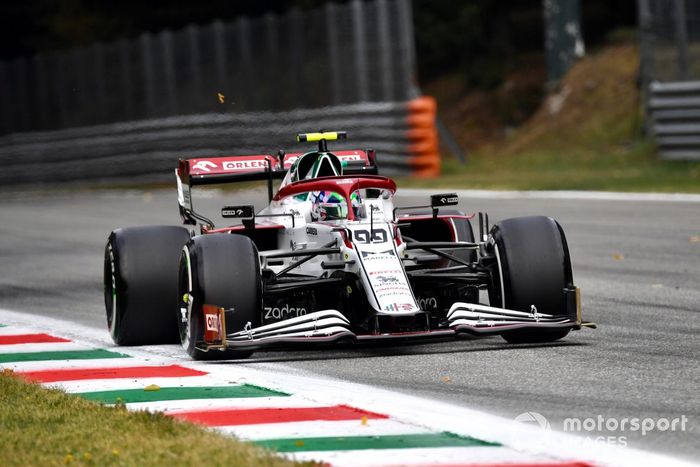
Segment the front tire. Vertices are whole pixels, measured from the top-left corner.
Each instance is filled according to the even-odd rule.
[[[558,316],[568,316],[567,303],[565,289],[573,287],[573,279],[568,248],[564,233],[559,224],[552,218],[541,216],[531,216],[504,220],[494,225],[491,231],[494,252],[497,258],[498,267],[495,273],[497,279],[490,293],[491,305],[530,313],[533,304],[538,312]],[[570,329],[548,328],[528,328],[508,332],[502,336],[509,343],[525,343],[550,342],[563,338],[569,333]]]
[[[107,322],[113,341],[118,345],[143,345],[173,343],[178,343],[178,328],[173,312],[177,304],[177,272],[179,252],[190,237],[189,230],[175,226],[147,226],[118,229],[110,233],[105,249],[104,264],[104,294]]]
[[[204,323],[203,304],[214,305],[231,311],[226,311],[226,333],[241,331],[248,324],[252,327],[260,326],[260,314],[262,310],[262,287],[258,251],[254,244],[248,237],[232,234],[210,234],[193,238],[182,250],[180,262],[178,284],[179,310],[178,315],[180,342],[189,355],[196,360],[216,360],[248,358],[253,352],[244,350],[202,350],[204,335]]]

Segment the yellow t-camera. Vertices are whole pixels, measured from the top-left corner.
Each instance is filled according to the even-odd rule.
[[[348,134],[344,131],[337,131],[335,132],[327,132],[305,133],[301,133],[297,134],[297,142],[317,142],[323,140],[329,141],[332,140],[346,139]]]

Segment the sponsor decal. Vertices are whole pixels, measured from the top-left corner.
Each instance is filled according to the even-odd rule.
[[[363,161],[367,159],[360,153],[343,154],[340,152],[335,152],[336,156],[342,161]],[[301,155],[291,154],[285,156],[284,163],[284,168],[288,169]]]
[[[234,209],[228,208],[230,209],[222,209],[222,216],[226,217],[227,216],[235,217],[239,217],[243,215],[244,214],[244,210],[239,208],[240,209]]]
[[[384,296],[392,294],[410,295],[410,289],[408,285],[399,280],[394,283],[386,284],[377,283],[373,283],[373,287],[375,292],[378,296]]]
[[[370,239],[370,232],[367,230],[354,230],[354,237],[356,242],[365,244],[374,243],[383,243],[387,242],[388,236],[386,231],[382,229],[373,229],[371,235],[371,242]]]
[[[360,155],[356,154],[351,154],[347,155],[340,155],[338,156],[341,161],[360,161],[364,160]]]
[[[223,314],[223,309],[212,305],[204,304],[202,308],[203,310],[205,330],[204,333],[204,340],[208,343],[220,342],[224,333],[222,320]]]
[[[192,210],[191,199],[191,195],[189,185],[186,190],[179,175],[176,178],[177,191],[178,195],[178,201],[179,205],[186,209]]]
[[[219,316],[216,314],[206,314],[205,317],[206,325],[206,329],[207,331],[211,331],[218,332],[219,328]]]
[[[399,291],[381,292],[377,292],[378,297],[383,299],[389,297],[405,297],[409,296],[410,292],[408,289],[406,289]]]
[[[405,288],[399,288],[380,290],[375,289],[375,292],[378,298],[385,298],[391,296],[410,297],[410,291],[407,287]]]
[[[266,169],[268,166],[268,161],[264,159],[262,160],[257,160],[247,161],[243,160],[239,161],[227,161],[223,162],[222,166],[223,170],[228,171],[244,171],[254,169]]]
[[[399,275],[399,276],[403,274],[403,271],[399,269],[393,269],[391,270],[385,270],[371,271],[370,270],[369,275],[386,275],[384,274],[393,275]]]
[[[227,218],[250,218],[254,217],[254,207],[251,205],[243,205],[239,206],[226,206],[222,208],[221,213],[222,217]]]
[[[401,313],[417,311],[418,306],[415,302],[411,289],[396,253],[392,248],[382,251],[362,251],[362,261],[368,276],[372,289],[377,300],[377,309]],[[354,231],[355,237],[357,237],[357,231]]]
[[[384,311],[412,311],[414,308],[414,306],[408,303],[402,303],[400,304],[394,303],[391,304],[384,307]]]
[[[390,259],[395,257],[394,250],[385,250],[387,251],[375,252],[362,251],[362,259],[373,260]]]
[[[437,301],[435,297],[420,297],[422,298],[418,298],[418,303],[420,308],[423,309],[437,309]]]
[[[192,171],[196,170],[206,172],[210,172],[212,168],[213,169],[214,169],[218,168],[217,164],[211,161],[207,160],[201,160],[192,166]]]
[[[395,277],[389,276],[378,276],[377,275],[376,280],[383,284],[390,283],[398,283],[399,279]]]
[[[446,193],[440,194],[431,195],[431,206],[445,206],[454,205],[458,204],[458,198],[457,194],[453,193]]]
[[[264,320],[277,319],[285,319],[289,318],[302,316],[307,314],[307,310],[302,307],[290,307],[288,304],[282,307],[264,307]]]
[[[338,180],[337,179],[336,184],[341,185],[350,184],[354,183],[354,180],[352,179],[347,178],[345,179]]]
[[[318,235],[318,232],[316,228],[312,227],[307,227],[306,230],[307,235],[311,235],[316,236]]]
[[[379,284],[378,287],[375,287],[375,290],[382,292],[397,291],[405,291],[409,290],[408,286],[404,284],[398,283],[397,284],[393,284],[389,285],[388,286]]]

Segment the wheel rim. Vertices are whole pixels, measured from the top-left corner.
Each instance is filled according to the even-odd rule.
[[[193,302],[192,289],[192,280],[190,256],[187,246],[185,246],[182,251],[180,263],[178,283],[179,306],[178,313],[178,321],[180,334],[180,338],[182,346],[185,350],[189,350],[191,345],[192,309]]]
[[[116,269],[112,244],[109,241],[107,247],[109,262],[109,271],[110,279],[107,289],[104,293],[109,294],[108,300],[111,305],[108,316],[108,325],[111,337],[116,339],[117,321],[117,298],[116,275]]]
[[[505,309],[506,307],[505,301],[504,282],[502,265],[498,245],[494,242],[494,248],[497,261],[498,270],[499,274],[500,289],[501,295],[501,307]]]

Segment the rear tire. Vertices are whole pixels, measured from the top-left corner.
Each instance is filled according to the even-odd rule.
[[[182,250],[179,269],[178,288],[179,305],[178,309],[180,342],[189,355],[196,360],[215,360],[248,358],[253,351],[241,350],[216,350],[204,351],[197,347],[197,343],[204,340],[204,318],[202,304],[214,305],[232,311],[226,312],[226,333],[241,331],[249,322],[252,327],[259,327],[262,308],[262,285],[257,247],[249,238],[234,234],[210,234],[193,238]],[[186,294],[190,297],[185,301]]]
[[[189,231],[183,227],[171,226],[148,226],[117,229],[110,234],[105,250],[104,265],[104,295],[108,326],[113,340],[118,345],[146,345],[178,342],[178,326],[173,312],[177,304],[177,271],[179,254],[183,246],[190,238]]]
[[[500,266],[496,272],[495,286],[490,292],[491,305],[521,311],[530,312],[533,304],[538,312],[558,316],[568,316],[565,288],[573,287],[573,279],[568,248],[563,230],[553,218],[541,216],[508,219],[495,224],[491,230],[491,235],[494,241],[493,247]],[[532,329],[513,330],[502,336],[509,343],[551,342],[563,338],[569,333],[570,329]]]

